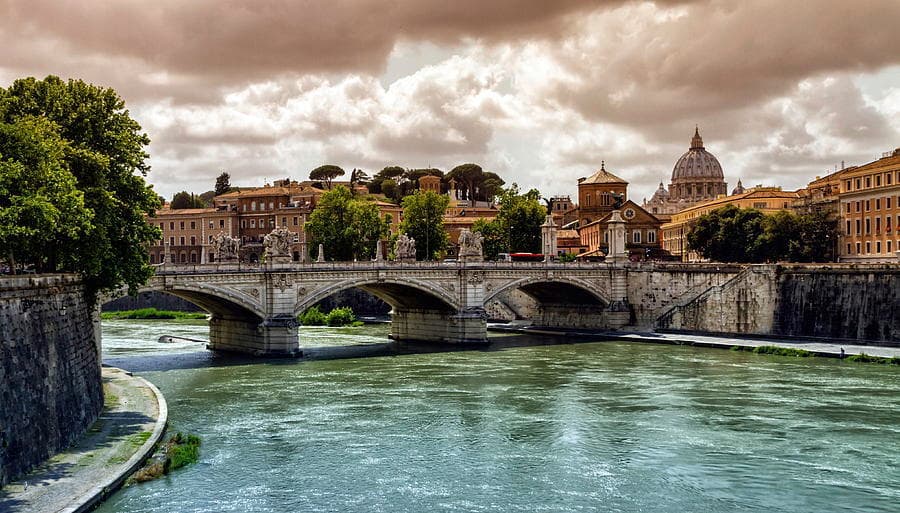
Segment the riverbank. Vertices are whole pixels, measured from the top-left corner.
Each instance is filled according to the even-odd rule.
[[[76,513],[91,510],[102,500],[121,486],[125,479],[147,459],[164,434],[168,416],[168,409],[164,398],[156,387],[142,378],[133,376],[118,368],[104,367],[102,371],[105,400],[104,410],[97,422],[89,429],[73,447],[57,455],[24,477],[0,489],[0,511],[12,513],[23,512],[35,513],[50,512]]]
[[[773,338],[753,338],[703,335],[682,333],[638,332],[595,330],[567,330],[522,326],[501,326],[493,325],[488,327],[490,331],[586,338],[602,338],[608,340],[617,340],[648,343],[679,345],[725,349],[739,348],[752,350],[764,346],[774,346],[798,349],[808,351],[815,356],[837,358],[844,356],[863,354],[887,358],[900,357],[900,347],[896,347],[835,343],[819,340],[813,340]]]

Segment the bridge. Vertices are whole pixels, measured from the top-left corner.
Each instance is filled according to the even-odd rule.
[[[532,297],[539,307],[534,323],[550,327],[617,328],[628,324],[626,268],[619,263],[486,262],[339,262],[275,263],[253,267],[243,264],[161,265],[142,291],[160,291],[183,298],[210,312],[210,349],[241,352],[264,356],[289,356],[300,352],[297,315],[320,301],[344,289],[359,288],[380,298],[391,306],[391,338],[401,341],[426,341],[454,344],[483,343],[487,341],[485,305],[501,293],[517,289]]]

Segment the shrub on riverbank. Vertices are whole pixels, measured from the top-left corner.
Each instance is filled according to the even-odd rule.
[[[892,358],[869,355],[865,353],[860,353],[846,357],[846,360],[851,362],[884,364],[895,365],[900,365],[900,357],[890,357]]]
[[[128,479],[127,484],[139,483],[156,479],[175,470],[196,462],[199,460],[201,442],[199,436],[177,432],[169,438],[145,465]]]
[[[299,322],[305,326],[322,326],[326,325],[335,327],[344,326],[358,326],[364,324],[357,320],[352,308],[348,307],[339,307],[332,310],[327,314],[319,310],[318,306],[313,306],[302,313],[299,317]]]
[[[144,309],[107,312],[101,312],[101,319],[109,320],[110,319],[205,319],[208,314],[201,312],[183,312],[177,311],[159,310],[155,308],[142,308]]]

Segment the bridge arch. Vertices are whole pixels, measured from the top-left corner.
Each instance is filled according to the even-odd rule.
[[[262,321],[266,316],[260,304],[251,297],[233,290],[206,284],[151,285],[139,288],[139,292],[155,291],[170,294],[188,301],[198,306],[213,315],[222,318],[237,318]]]
[[[359,288],[381,299],[387,303],[395,310],[410,310],[419,309],[452,312],[459,310],[458,299],[443,289],[425,281],[412,279],[388,278],[361,280],[346,280],[328,285],[299,298],[294,307],[294,315],[299,314],[323,300],[341,291],[353,288]]]
[[[512,281],[485,294],[484,303],[487,304],[497,296],[503,293],[518,289],[527,294],[541,304],[563,304],[596,305],[602,308],[610,304],[611,299],[607,291],[599,290],[595,285],[581,279],[561,277],[527,277]]]

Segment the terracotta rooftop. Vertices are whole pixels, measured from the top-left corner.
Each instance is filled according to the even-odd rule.
[[[601,162],[601,169],[585,179],[579,180],[578,185],[589,184],[609,184],[613,183],[622,184],[627,184],[628,182],[613,174],[605,170],[605,162]]]

